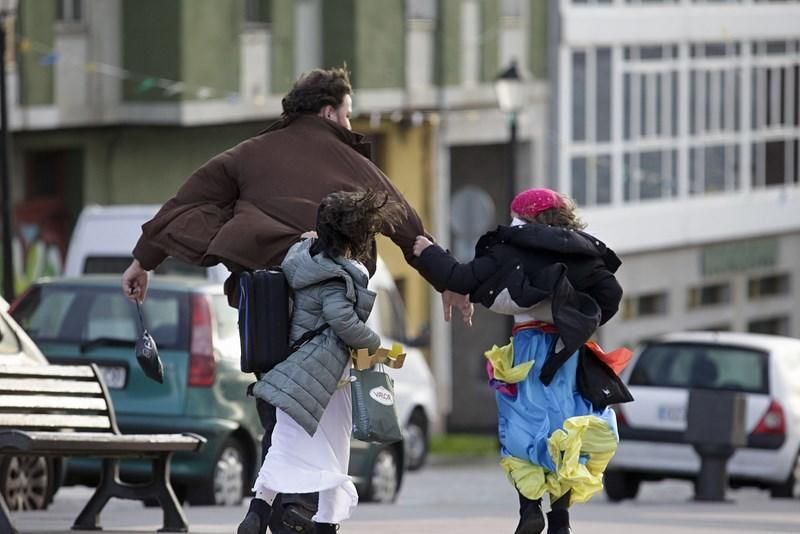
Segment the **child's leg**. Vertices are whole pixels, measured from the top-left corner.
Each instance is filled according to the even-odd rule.
[[[545,523],[541,508],[541,499],[533,500],[527,498],[518,491],[520,506],[520,520],[514,534],[540,534],[544,529]]]
[[[551,495],[551,511],[547,513],[548,521],[548,534],[567,534],[570,532],[569,511],[571,492],[569,491],[557,499]]]
[[[276,495],[273,491],[269,501],[256,497],[252,499],[247,513],[244,519],[238,527],[237,534],[265,534],[268,526],[271,514],[271,505]]]
[[[334,511],[339,507],[346,506],[347,494],[337,488],[325,490],[319,492],[319,499],[318,512],[314,517],[315,533],[319,534],[336,533],[336,524],[332,523],[334,516]]]

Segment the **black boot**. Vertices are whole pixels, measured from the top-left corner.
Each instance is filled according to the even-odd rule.
[[[548,522],[547,534],[571,534],[571,532],[569,521],[569,512],[567,508],[560,508],[558,509],[554,509],[547,513],[547,524]]]
[[[541,499],[531,500],[519,493],[520,507],[520,520],[514,534],[539,534],[544,530],[545,524],[544,517],[541,508]]]
[[[336,534],[337,530],[337,525],[329,523],[315,523],[315,534]]]
[[[270,519],[271,511],[271,506],[265,501],[261,499],[253,498],[250,503],[249,509],[244,519],[239,525],[237,530],[237,534],[265,534]]]

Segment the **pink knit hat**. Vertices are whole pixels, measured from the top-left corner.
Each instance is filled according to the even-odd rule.
[[[529,189],[518,194],[513,200],[511,204],[511,210],[515,213],[527,219],[532,219],[542,212],[554,208],[560,208],[564,206],[562,199],[556,192],[545,188]]]

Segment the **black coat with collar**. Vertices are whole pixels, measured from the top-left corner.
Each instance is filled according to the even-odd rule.
[[[565,347],[551,357],[542,370],[541,379],[547,385],[559,367],[582,345],[587,341],[598,327],[606,322],[617,312],[622,295],[622,290],[614,275],[621,262],[614,252],[599,240],[586,232],[534,223],[513,227],[501,226],[481,237],[476,246],[475,259],[467,263],[460,263],[438,246],[428,247],[418,259],[417,268],[440,291],[447,290],[470,295],[471,301],[491,308],[497,296],[506,291],[515,305],[522,309],[529,308],[550,298],[554,322]]]

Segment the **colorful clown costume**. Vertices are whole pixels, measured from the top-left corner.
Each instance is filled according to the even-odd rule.
[[[602,475],[617,448],[618,436],[615,414],[611,408],[597,410],[576,390],[576,375],[578,356],[577,351],[559,368],[550,384],[546,386],[539,380],[539,374],[559,336],[536,328],[518,330],[509,345],[493,348],[485,353],[490,374],[490,384],[497,390],[498,428],[501,447],[501,463],[512,483],[522,495],[532,500],[540,499],[546,493],[556,498],[570,492],[570,504],[586,502],[602,489]]]

